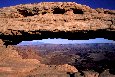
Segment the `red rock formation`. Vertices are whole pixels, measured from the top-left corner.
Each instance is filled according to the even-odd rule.
[[[115,31],[115,10],[97,9],[93,9],[87,6],[78,4],[73,2],[40,2],[42,3],[28,4],[23,4],[9,7],[5,7],[0,9],[0,36],[4,35],[5,36],[0,38],[1,39],[3,39],[6,43],[7,41],[11,43],[17,38],[18,39],[14,41],[20,40],[19,41],[15,43],[19,43],[22,39],[18,38],[18,36],[13,36],[16,35],[22,35],[27,38],[25,35],[32,34],[41,35],[43,31],[54,32],[61,32],[59,31],[66,32],[76,32],[83,31],[84,33],[84,30],[87,31],[91,30],[96,31],[102,29],[100,30],[105,30],[113,32]],[[22,58],[18,53],[16,50],[14,50],[12,46],[8,46],[6,49],[4,45],[3,47],[3,43],[0,39],[0,72],[8,72],[8,75],[12,77],[15,76],[21,76],[21,73],[24,77],[25,73],[26,73],[30,72],[35,69],[40,70],[44,67],[48,67],[46,69],[41,71],[42,72],[46,72],[46,70],[49,71],[50,67],[46,65],[42,65],[38,60],[34,59],[22,59]],[[60,71],[71,72],[77,72],[77,71],[74,67],[67,65],[61,65],[63,66],[59,66],[56,68]],[[89,77],[94,76],[94,77],[98,75],[92,74],[90,75],[88,72],[88,76],[86,72],[86,77],[89,76]],[[53,70],[55,69],[51,67],[52,70],[50,72],[54,71],[54,72],[58,72]],[[6,36],[6,35],[10,35],[10,39]],[[7,75],[3,73],[4,77],[7,77]],[[39,65],[42,66],[44,66],[41,68],[39,68]],[[36,72],[36,70],[34,74],[38,73]],[[114,34],[115,33],[111,34],[114,35]],[[13,73],[13,74],[10,73],[14,72]],[[16,38],[11,38],[14,37]]]
[[[4,41],[0,40],[0,74],[4,75],[1,77],[24,77],[28,75],[30,75],[34,73],[35,74],[39,74],[40,72],[40,71],[36,71],[40,69],[41,71],[42,72],[45,74],[46,74],[48,70],[50,75],[51,72],[52,71],[54,71],[54,73],[59,72],[65,72],[63,73],[70,72],[78,72],[78,70],[74,67],[66,64],[66,65],[55,66],[55,68],[52,64],[51,66],[49,65],[41,64],[40,61],[39,61],[36,59],[22,59],[22,58],[18,53],[13,46],[8,46],[7,49],[4,45],[3,47],[3,42]],[[32,56],[34,56],[33,54]],[[49,71],[50,69],[51,71]],[[35,72],[32,72],[33,71]]]
[[[82,5],[72,2],[44,2],[40,3],[32,4],[27,4],[14,6],[2,8],[0,10],[0,24],[0,32],[4,34],[5,35],[21,35],[21,32],[19,31],[22,31],[34,34],[35,33],[36,35],[36,32],[31,32],[37,30],[39,35],[39,30],[42,31],[42,30],[49,31],[54,31],[52,32],[59,31],[72,31],[87,30],[91,30],[106,29],[110,28],[114,30],[114,26],[115,26],[114,22],[115,16],[115,12],[114,10],[96,9],[96,10],[84,5]]]
[[[83,71],[84,75],[84,77],[99,77],[99,73],[92,71]]]
[[[78,72],[78,70],[73,66],[66,64],[62,65],[59,65],[55,68],[57,68],[57,70],[61,71],[74,72]]]

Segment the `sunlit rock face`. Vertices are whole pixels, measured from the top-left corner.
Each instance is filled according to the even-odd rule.
[[[47,74],[51,75],[53,75],[49,77],[53,77],[55,72],[57,75],[55,76],[61,77],[63,73],[63,77],[67,77],[67,72],[71,73],[75,73],[79,71],[74,67],[67,64],[63,65],[55,66],[51,66],[43,64],[41,64],[39,60],[33,59],[22,59],[22,58],[18,53],[13,46],[4,46],[4,44],[6,45],[17,44],[22,41],[24,40],[28,40],[41,39],[50,37],[63,38],[67,38],[72,39],[77,35],[76,39],[83,38],[87,38],[89,36],[93,38],[94,36],[103,37],[109,37],[114,40],[115,22],[115,11],[113,10],[97,9],[93,9],[87,6],[78,4],[73,2],[41,2],[43,3],[28,4],[24,4],[8,7],[0,8],[0,57],[0,74],[4,77],[29,77],[34,76],[39,77],[41,74],[41,77],[46,73],[46,77],[47,77]],[[95,75],[94,73],[93,76]]]
[[[40,77],[39,75],[42,75],[47,74],[52,76],[56,74],[56,76],[58,76],[62,75],[67,76],[67,72],[74,73],[78,72],[78,70],[73,66],[67,64],[63,65],[57,65],[59,66],[53,65],[49,65],[41,64],[40,61],[39,61],[36,59],[23,59],[21,55],[20,56],[17,50],[15,50],[15,47],[11,45],[6,48],[7,47],[3,45],[3,41],[1,39],[0,41],[0,76],[5,77],[24,77],[32,75],[34,75],[38,74],[38,76],[35,77]],[[44,76],[47,77],[49,76]],[[33,55],[34,57],[34,54]],[[50,72],[47,72],[48,71]]]
[[[3,45],[4,43],[1,39],[0,41],[0,76],[5,77],[26,77],[31,76],[40,77],[42,76],[47,77],[49,76],[44,76],[44,74],[47,74],[51,76],[49,77],[54,76],[64,76],[66,77],[68,75],[67,72],[74,73],[78,72],[78,70],[73,66],[67,64],[63,65],[57,65],[59,66],[53,65],[49,65],[41,64],[40,61],[39,61],[36,59],[23,59],[21,55],[20,56],[17,50],[15,50],[15,47],[11,45],[6,47],[7,46]],[[34,54],[33,55],[34,57]],[[48,71],[50,72],[47,72]]]
[[[58,38],[77,39],[86,39],[100,37],[111,39],[113,39],[115,38],[111,36],[114,36],[115,26],[115,10],[99,9],[101,8],[95,9],[93,9],[88,6],[75,3],[76,2],[40,2],[42,3],[26,4],[22,4],[14,6],[1,8],[0,11],[0,36],[2,36],[3,37],[0,37],[2,39],[6,42],[9,42],[9,44],[13,44],[17,44],[23,40],[37,39],[50,38]],[[11,36],[12,35],[16,35],[15,38]],[[14,39],[17,39],[15,43],[14,43]],[[74,38],[75,35],[77,35],[78,36]],[[31,35],[35,35],[38,37],[33,36]],[[18,35],[22,35],[20,36],[16,36]],[[4,35],[4,38],[3,36],[1,35]],[[69,37],[67,36],[68,34],[69,36]],[[22,36],[23,36],[23,38],[21,37]],[[26,38],[29,37],[31,38]]]
[[[4,42],[0,39],[0,46],[3,46]]]
[[[0,40],[0,76],[3,77],[19,77],[23,76],[24,77],[24,73],[26,73],[35,68],[37,67],[35,66],[41,63],[37,60],[35,59],[22,59],[22,58],[14,48],[13,46],[9,46],[6,48],[7,47],[3,45],[3,41]],[[21,74],[18,74],[19,73]]]

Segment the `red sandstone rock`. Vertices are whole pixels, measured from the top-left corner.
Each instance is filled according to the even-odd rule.
[[[99,73],[92,71],[83,71],[84,75],[84,77],[99,77]]]
[[[30,34],[40,34],[40,31],[50,31],[54,32],[65,31],[65,32],[70,31],[81,31],[85,30],[89,31],[90,30],[109,29],[113,31],[115,31],[115,10],[100,9],[96,9],[96,10],[84,5],[82,5],[72,2],[42,2],[44,3],[28,4],[23,4],[15,6],[1,8],[0,11],[0,35],[22,35],[22,32],[26,32]],[[29,72],[34,71],[32,74],[43,73],[54,72],[54,73],[58,71],[69,72],[78,72],[78,70],[74,67],[67,64],[63,65],[55,66],[50,66],[42,64],[37,60],[35,59],[22,59],[22,58],[15,49],[14,51],[12,46],[11,46],[7,48],[3,47],[3,44],[4,42],[0,40],[0,71],[2,72],[6,71],[8,72],[15,71],[13,76],[10,74],[8,75],[12,77],[21,76],[22,73],[28,73],[29,75]],[[86,77],[98,77],[98,73],[86,72],[84,72]],[[9,77],[5,75],[4,75],[4,77]],[[16,73],[18,72],[19,74]]]
[[[62,65],[58,65],[56,68],[58,69],[56,70],[62,71],[71,72],[75,73],[73,72],[78,72],[78,70],[73,66],[66,64]]]
[[[89,7],[85,5],[81,5],[74,2],[41,2],[43,3],[27,4],[20,5],[14,6],[1,8],[0,11],[0,29],[0,33],[2,33],[5,35],[22,35],[21,31],[27,32],[30,34],[35,34],[38,32],[40,35],[39,31],[44,31],[42,30],[49,31],[53,31],[51,32],[60,31],[67,31],[92,30],[106,29],[110,28],[114,30],[114,26],[115,26],[114,22],[115,16],[115,10],[97,9],[96,10]],[[37,30],[36,32],[31,32],[34,31]]]
[[[0,46],[3,46],[4,42],[0,39]]]
[[[51,71],[55,72],[53,74],[55,75],[55,73],[57,74],[61,72],[62,72],[61,74],[68,72],[73,72],[71,73],[78,72],[78,70],[73,66],[68,65],[68,64],[56,66],[57,65],[49,65],[41,64],[40,61],[39,61],[36,59],[22,59],[22,58],[18,53],[13,46],[3,47],[3,42],[4,41],[0,40],[0,46],[1,44],[0,49],[0,73],[4,75],[1,77],[24,77],[28,75],[29,75],[33,74],[32,75],[36,74],[34,75],[39,74],[48,74],[52,73]]]

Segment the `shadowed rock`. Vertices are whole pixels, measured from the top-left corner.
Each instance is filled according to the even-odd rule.
[[[103,37],[114,40],[115,32],[115,10],[99,9],[93,9],[85,5],[81,5],[74,2],[40,2],[42,3],[28,4],[22,4],[14,6],[8,7],[0,8],[0,54],[0,75],[3,77],[27,77],[25,76],[34,77],[40,77],[38,76],[48,77],[48,75],[51,77],[55,77],[63,74],[64,77],[67,76],[67,72],[68,72],[70,77],[74,77],[75,76],[74,72],[75,73],[79,71],[74,67],[67,64],[63,65],[56,66],[51,65],[51,66],[43,64],[41,64],[38,60],[34,59],[22,59],[22,58],[14,48],[15,47],[11,46],[4,47],[4,44],[7,45],[17,44],[22,41],[25,40],[31,40],[47,38],[59,38],[78,39],[86,39],[98,37]],[[85,71],[84,74],[85,77],[98,77],[98,73],[93,72]]]

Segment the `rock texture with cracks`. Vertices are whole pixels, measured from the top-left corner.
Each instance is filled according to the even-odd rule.
[[[98,37],[104,37],[109,38],[114,40],[115,26],[115,10],[102,9],[98,8],[99,9],[93,9],[85,5],[81,5],[74,2],[40,2],[42,3],[28,4],[22,4],[14,6],[8,7],[0,8],[0,75],[3,77],[62,77],[73,76],[78,70],[74,67],[67,64],[63,65],[57,65],[59,66],[51,65],[52,66],[41,64],[38,60],[34,59],[22,59],[22,58],[14,48],[13,46],[7,46],[7,49],[3,44],[7,45],[16,44],[24,40],[31,40],[47,38],[59,38],[78,39],[86,39]],[[86,72],[85,73],[85,77],[90,77],[90,73],[93,77],[98,77],[98,73]],[[76,36],[78,37],[73,37]]]
[[[67,72],[74,73],[78,72],[78,70],[73,66],[67,64],[63,65],[49,65],[41,64],[40,61],[39,61],[36,59],[22,59],[22,58],[18,53],[13,46],[8,46],[7,48],[3,45],[3,41],[1,39],[0,42],[0,77],[53,77],[54,74],[56,76],[54,77],[62,76],[64,74],[66,76],[67,76]],[[51,75],[49,76],[45,76],[45,74]],[[39,76],[34,76],[34,75],[38,75]]]
[[[12,36],[18,36],[15,38],[18,38],[18,42],[16,42],[16,44],[23,40],[25,40],[24,38],[28,36],[28,37],[31,35],[38,35],[38,38],[31,38],[34,39],[53,38],[63,38],[73,39],[73,36],[77,36],[78,37],[74,39],[80,39],[87,38],[85,39],[100,37],[111,39],[115,40],[114,39],[114,38],[110,36],[114,36],[113,34],[115,31],[115,10],[102,9],[98,8],[99,9],[93,9],[88,6],[75,3],[76,2],[40,2],[42,3],[26,4],[22,4],[14,6],[1,8],[0,11],[0,38],[4,40],[5,42],[9,41],[11,45],[11,41],[15,40],[14,39]],[[23,38],[21,39],[20,39],[17,37],[21,35]],[[67,37],[64,36],[69,35],[70,35],[71,38]],[[61,32],[62,36],[58,36]],[[95,36],[93,35],[91,34],[95,34]],[[83,37],[80,36],[82,35]],[[54,33],[56,34],[53,34]],[[57,37],[56,36],[57,34]],[[62,37],[63,36],[65,37]],[[8,38],[10,39],[7,39]]]

